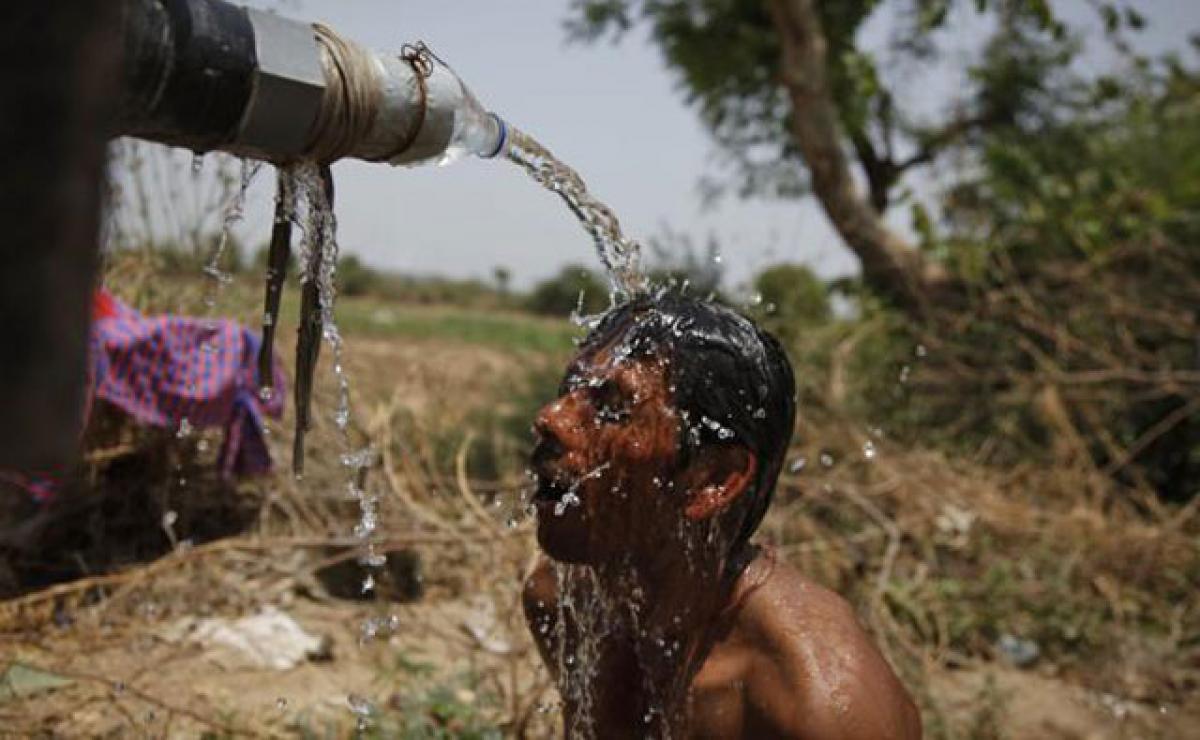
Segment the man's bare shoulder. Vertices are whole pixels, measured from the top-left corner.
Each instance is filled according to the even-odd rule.
[[[557,616],[558,596],[558,581],[552,560],[543,555],[539,554],[529,568],[523,584],[522,593],[522,604],[526,620],[531,630],[536,643],[544,658],[551,646]]]
[[[919,738],[921,734],[919,715],[911,699],[878,649],[860,624],[853,609],[841,596],[809,579],[785,562],[765,563],[763,557],[746,575],[753,584],[755,567],[770,570],[759,586],[748,593],[737,617],[737,630],[754,651],[746,699],[774,723],[784,735],[823,738]]]

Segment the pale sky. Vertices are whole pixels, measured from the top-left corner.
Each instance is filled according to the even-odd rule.
[[[714,145],[674,85],[655,48],[639,33],[618,44],[567,45],[562,25],[569,4],[564,0],[336,0],[262,0],[250,4],[274,6],[287,16],[325,22],[366,46],[397,51],[404,43],[423,40],[454,68],[485,105],[536,137],[581,174],[594,192],[617,212],[629,236],[643,240],[668,227],[703,239],[711,232],[722,242],[727,284],[737,284],[767,264],[784,260],[805,262],[826,276],[852,272],[855,264],[812,201],[775,203],[726,200],[714,210],[703,207],[696,186],[703,175],[713,173]],[[371,264],[411,273],[488,278],[496,265],[507,267],[522,288],[570,263],[598,266],[589,240],[563,205],[508,162],[468,159],[449,166],[406,169],[349,161],[335,164],[340,245]],[[1151,0],[1145,9],[1152,24],[1144,45],[1150,48],[1182,47],[1189,33],[1200,31],[1200,0]],[[950,100],[961,77],[961,66],[952,53],[938,71],[887,70],[904,83],[925,110],[935,111]],[[266,240],[270,217],[270,175],[258,178],[242,232],[252,245]],[[985,31],[977,21],[965,23],[951,44],[966,53],[980,44]],[[891,18],[878,13],[863,33],[873,45],[887,38]],[[1059,3],[1070,17],[1091,18],[1081,0]]]

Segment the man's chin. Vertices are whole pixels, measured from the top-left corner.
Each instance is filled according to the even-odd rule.
[[[537,530],[536,534],[538,543],[543,552],[555,561],[570,564],[585,564],[589,561],[586,543],[586,536],[576,528],[565,527],[563,522],[550,520],[546,515],[539,511]]]

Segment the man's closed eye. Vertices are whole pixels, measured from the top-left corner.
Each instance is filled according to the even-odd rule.
[[[631,409],[630,400],[615,382],[605,381],[592,389],[592,401],[595,408],[597,419],[605,423],[622,423],[629,418]]]

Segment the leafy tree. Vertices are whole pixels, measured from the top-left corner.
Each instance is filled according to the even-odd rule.
[[[526,305],[529,310],[540,314],[566,317],[573,311],[579,310],[586,314],[596,313],[604,309],[608,304],[607,291],[602,281],[593,272],[579,265],[566,265],[556,275],[537,284],[532,291],[527,301]]]
[[[346,296],[360,296],[366,294],[376,287],[379,281],[377,272],[363,263],[360,258],[352,254],[347,254],[340,257],[337,267],[337,282],[339,292]]]
[[[956,149],[974,151],[994,132],[1032,130],[1057,110],[1064,89],[1076,83],[1070,68],[1081,46],[1044,0],[976,0],[968,6],[991,20],[996,30],[969,68],[968,87],[940,121],[923,121],[885,81],[875,54],[858,42],[864,23],[886,3],[902,20],[891,45],[897,64],[917,64],[938,58],[938,32],[949,29],[952,11],[966,0],[673,0],[574,0],[568,30],[576,39],[619,37],[637,24],[646,24],[683,90],[733,165],[735,185],[741,194],[815,195],[841,236],[860,261],[866,285],[913,313],[924,314],[930,304],[956,297],[959,285],[933,255],[924,254],[886,225],[881,215],[901,198],[904,176]],[[1096,4],[1118,49],[1127,30],[1139,30],[1145,21],[1128,2]]]
[[[1200,489],[1200,356],[1197,345],[1200,295],[1200,74],[1169,63],[1161,74],[1149,70],[1128,80],[1138,91],[1045,124],[1035,138],[1017,130],[989,139],[974,173],[950,190],[942,207],[941,235],[933,235],[927,246],[949,257],[973,294],[969,310],[939,311],[919,327],[882,312],[875,340],[861,343],[853,397],[871,419],[887,419],[889,429],[972,449],[999,465],[1043,458],[1096,470],[1124,483],[1154,490],[1166,498],[1185,499]]]
[[[808,267],[796,264],[779,264],[767,268],[758,274],[753,281],[754,296],[752,311],[759,322],[786,342],[792,342],[804,328],[823,323],[829,320],[831,313],[826,286]]]

